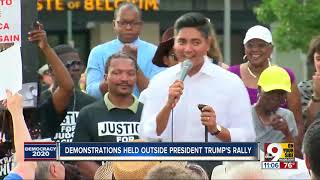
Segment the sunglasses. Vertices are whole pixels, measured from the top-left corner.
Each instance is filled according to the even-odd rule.
[[[75,60],[70,60],[68,61],[64,64],[67,69],[69,69],[76,66],[80,66],[81,69],[83,67],[83,63],[81,61]],[[52,67],[53,66],[49,65],[49,68],[48,72],[51,73],[52,71]]]
[[[246,43],[245,46],[245,47],[249,49],[256,48],[262,49],[270,46],[272,44],[268,43],[263,43],[265,42],[261,43],[263,42],[259,43],[254,43],[248,42],[250,43]]]
[[[83,65],[84,64],[80,61],[76,60],[70,60],[66,62],[65,65],[68,69],[73,67],[78,66],[82,67]]]

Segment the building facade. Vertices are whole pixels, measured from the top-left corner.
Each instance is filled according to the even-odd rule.
[[[58,0],[38,0],[37,8],[39,12],[38,17],[40,21],[44,23],[48,33],[50,43],[53,45],[64,43],[68,43],[67,37],[68,19],[68,7],[72,6],[72,38],[75,46],[79,51],[84,61],[86,61],[91,48],[100,43],[113,39],[115,36],[112,28],[113,12],[120,0],[84,0],[78,1],[80,4],[78,8],[73,8],[77,5],[69,5],[68,1]],[[130,2],[135,2],[143,11],[144,26],[141,38],[157,45],[161,35],[167,27],[172,26],[175,20],[181,15],[187,12],[193,11],[200,12],[206,15],[213,23],[220,42],[220,47],[223,47],[224,0],[146,0],[133,0]],[[236,64],[241,63],[243,54],[243,48],[242,43],[246,30],[250,27],[258,23],[252,9],[262,1],[260,0],[231,0],[231,63]],[[73,2],[77,2],[77,0],[73,0]]]

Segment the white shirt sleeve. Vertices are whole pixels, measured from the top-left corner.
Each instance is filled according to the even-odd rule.
[[[243,83],[240,79],[236,79],[239,81],[233,81],[235,82],[233,87],[231,88],[236,89],[237,93],[232,93],[233,97],[231,99],[229,110],[230,108],[230,110],[228,114],[228,120],[230,124],[229,128],[228,129],[230,133],[231,138],[231,142],[254,142],[256,138],[253,121],[252,117],[250,100],[248,94],[248,93]]]
[[[158,141],[162,138],[161,134],[159,137],[156,133],[156,119],[157,115],[160,111],[162,108],[164,104],[166,99],[164,95],[160,92],[166,90],[162,90],[164,89],[159,90],[159,88],[153,86],[151,81],[150,84],[148,88],[143,91],[139,98],[139,101],[143,103],[144,107],[142,112],[139,130],[139,134],[140,138],[146,141]],[[162,135],[164,134],[163,132]]]

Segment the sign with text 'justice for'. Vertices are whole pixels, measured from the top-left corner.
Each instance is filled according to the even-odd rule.
[[[21,9],[20,0],[0,0],[0,43],[19,43],[21,47]]]

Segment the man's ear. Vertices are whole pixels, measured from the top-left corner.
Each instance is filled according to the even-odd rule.
[[[55,164],[52,162],[50,162],[49,167],[50,176],[52,177],[56,177],[57,173],[57,170]]]
[[[104,80],[107,80],[108,74],[106,72],[104,75]]]

